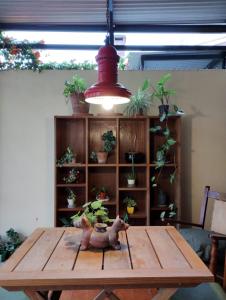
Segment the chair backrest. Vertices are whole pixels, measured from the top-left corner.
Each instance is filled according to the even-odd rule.
[[[226,234],[226,193],[221,193],[216,191],[212,191],[209,186],[205,186],[204,192],[204,196],[201,208],[200,215],[200,223],[203,229],[205,224],[206,219],[207,207],[210,199],[214,200],[213,201],[213,208],[211,212],[211,217],[210,230],[218,233],[225,234]]]

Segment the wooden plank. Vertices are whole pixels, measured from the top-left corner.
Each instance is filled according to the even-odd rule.
[[[194,251],[191,247],[181,235],[174,227],[168,227],[167,230],[172,239],[173,239],[180,249],[183,254],[186,258],[192,268],[197,269],[204,269],[208,270],[208,268],[206,266]]]
[[[174,295],[177,290],[177,288],[166,288],[164,289],[159,289],[158,293],[154,296],[152,300],[163,300],[170,299],[170,297]]]
[[[20,262],[16,268],[15,268],[14,272],[38,271],[43,269],[48,260],[57,244],[64,232],[64,229],[60,228],[53,228],[45,230],[45,231],[39,239],[33,246],[26,255]]]
[[[25,288],[35,290],[52,290],[56,289],[60,290],[71,289],[80,289],[99,288],[104,286],[112,288],[128,288],[129,285],[133,285],[133,288],[150,287],[172,287],[193,286],[205,282],[214,282],[214,277],[208,269],[202,270],[188,269],[185,273],[184,269],[174,268],[169,269],[149,268],[150,269],[122,270],[93,270],[93,271],[85,269],[74,271],[54,272],[45,272],[41,271],[31,272],[20,272],[0,273],[0,285],[8,290],[20,290]]]
[[[168,233],[167,228],[168,227],[162,227],[155,228],[151,227],[146,229],[149,237],[153,246],[154,247],[157,254],[160,262],[164,269],[165,268],[177,268],[184,269],[185,271],[190,269],[191,267],[177,246],[176,242],[172,239]]]
[[[36,242],[42,235],[44,233],[45,229],[40,228],[38,229],[37,229],[30,235],[9,259],[2,265],[1,264],[0,271],[3,272],[12,271],[22,259],[26,254],[32,247]]]
[[[74,267],[74,271],[83,270],[96,270],[94,271],[100,270],[102,269],[103,257],[103,250],[101,249],[94,249],[93,248],[83,251],[79,251],[76,262]]]
[[[104,270],[110,269],[108,270],[115,269],[131,269],[131,265],[128,248],[126,236],[125,232],[119,232],[119,240],[121,244],[121,250],[106,250],[104,253]]]
[[[150,242],[144,226],[140,229],[137,227],[130,227],[127,231],[128,243],[131,255],[132,264],[133,268],[134,269],[157,268],[161,268],[161,266],[159,263],[158,259],[152,246]]]
[[[81,230],[72,228],[67,228],[59,243],[50,258],[47,264],[43,270],[44,271],[54,271],[58,272],[66,270],[72,270],[77,254],[77,252],[79,248],[81,237]]]

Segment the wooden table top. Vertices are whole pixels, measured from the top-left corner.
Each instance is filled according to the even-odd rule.
[[[85,289],[99,287],[127,287],[131,285],[134,287],[168,287],[191,286],[206,282],[213,281],[214,279],[212,274],[175,228],[170,226],[143,226],[141,227],[131,227],[125,232],[120,232],[121,250],[95,250],[79,251],[79,243],[81,234],[81,230],[76,228],[41,228],[34,231],[30,236],[0,269],[0,286],[4,287],[9,290],[21,290],[27,288],[38,290],[56,289]]]

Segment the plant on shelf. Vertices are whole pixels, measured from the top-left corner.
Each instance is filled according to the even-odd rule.
[[[104,142],[104,146],[102,151],[97,151],[99,152],[92,151],[90,155],[90,159],[93,161],[96,161],[101,164],[106,163],[108,156],[113,150],[116,144],[116,139],[114,135],[112,130],[105,132],[101,137],[102,141]]]
[[[173,105],[173,108],[174,112],[169,112],[169,102],[170,96],[175,95],[175,93],[176,93],[174,89],[167,89],[166,86],[167,82],[171,79],[171,75],[169,72],[168,74],[164,74],[157,83],[156,86],[154,86],[152,85],[153,92],[151,96],[151,99],[160,101],[161,105],[159,105],[159,115],[161,120],[164,120],[168,115],[177,113],[178,114],[183,114],[183,111],[180,109],[175,105]]]
[[[3,261],[13,254],[16,249],[22,244],[23,240],[23,239],[19,233],[12,228],[11,228],[7,231],[6,232],[6,237],[2,238],[1,236],[0,239],[0,261]]]
[[[148,111],[151,105],[151,101],[150,84],[148,80],[145,80],[142,86],[139,88],[135,94],[131,96],[130,101],[126,107],[124,111],[124,113],[128,116],[132,116],[147,115],[148,113]]]
[[[79,212],[73,216],[71,218],[75,227],[80,227],[80,223],[81,219],[82,216],[86,216],[90,223],[91,224],[94,226],[95,223],[107,223],[112,222],[112,218],[111,220],[108,215],[108,210],[107,208],[103,206],[103,201],[99,200],[95,200],[97,201],[89,202],[83,205],[83,209],[85,210]]]
[[[170,203],[168,207],[168,210],[161,212],[160,217],[160,219],[163,223],[165,220],[166,219],[171,219],[175,218],[175,217],[177,213],[177,208],[175,204],[176,203]]]
[[[69,164],[76,163],[76,154],[74,154],[72,149],[69,145],[66,149],[66,150],[62,156],[58,161],[57,159],[57,166],[61,167],[65,164]]]
[[[136,174],[135,175],[134,160],[134,156],[132,153],[132,159],[131,157],[132,161],[132,165],[131,170],[132,172],[131,173],[127,175],[127,178],[128,186],[131,187],[135,186]]]
[[[73,190],[69,188],[67,188],[67,196],[68,208],[74,208],[75,206],[75,204],[77,197]]]
[[[67,100],[68,99],[70,98],[74,115],[79,115],[84,114],[82,115],[88,114],[89,110],[89,103],[85,102],[85,98],[84,93],[87,87],[87,85],[84,79],[79,77],[78,75],[74,75],[71,81],[65,81],[65,87],[63,93]]]
[[[6,241],[4,241],[0,236],[0,262],[4,262],[7,256],[7,250]]]
[[[137,207],[137,204],[134,198],[129,196],[127,196],[127,197],[123,199],[123,205],[124,203],[127,207],[127,212],[128,214],[132,214],[134,213],[134,209],[136,205]]]
[[[103,186],[99,188],[95,187],[94,186],[91,190],[91,192],[95,194],[95,196],[96,200],[100,200],[104,201],[102,200],[108,201],[109,199],[109,194],[106,187]]]
[[[158,182],[164,167],[168,162],[168,155],[169,151],[173,148],[171,147],[176,144],[176,140],[171,136],[171,133],[169,128],[167,125],[167,121],[166,119],[162,126],[158,125],[154,127],[150,128],[150,131],[157,134],[161,133],[161,134],[164,138],[163,142],[158,148],[155,155],[155,165],[156,163],[155,169],[157,173],[157,174],[151,177],[152,186],[155,187],[158,185]],[[174,155],[173,170],[170,174],[169,180],[171,184],[172,184],[175,178],[176,173],[176,169],[175,154]]]
[[[64,182],[69,184],[70,183],[78,182],[78,181],[80,177],[80,171],[78,169],[74,168],[70,170],[69,169],[68,175],[64,177],[63,176],[63,180]]]

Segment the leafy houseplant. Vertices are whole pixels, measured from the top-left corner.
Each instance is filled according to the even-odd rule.
[[[67,176],[63,177],[63,181],[66,183],[69,183],[78,182],[80,175],[80,171],[78,169],[74,168],[70,170],[69,171],[69,172]]]
[[[69,145],[66,150],[62,156],[58,161],[57,159],[57,166],[61,167],[65,164],[76,163],[76,154],[74,154],[72,149]]]
[[[68,197],[67,195],[68,208],[73,208],[75,207],[76,195],[72,189],[68,188],[67,189]]]
[[[164,142],[159,146],[157,151],[155,155],[156,156],[156,160],[155,161],[156,166],[155,168],[158,172],[156,176],[152,176],[151,180],[153,188],[154,187],[156,187],[161,174],[163,168],[168,161],[167,160],[167,156],[172,147],[176,142],[171,135],[170,129],[168,128],[167,123],[167,119],[165,122],[165,127],[163,126],[158,125],[149,129],[153,133],[157,133],[158,135],[159,131],[163,136],[164,138]],[[176,173],[176,169],[175,162],[174,160],[174,169],[169,178],[171,184],[172,184],[175,178]]]
[[[147,115],[149,107],[150,107],[151,103],[151,94],[149,90],[150,86],[149,81],[147,80],[145,80],[142,86],[143,87],[138,88],[137,92],[133,95],[131,96],[130,101],[126,107],[124,111],[124,113],[128,116],[132,116]]]
[[[132,214],[134,213],[134,209],[136,205],[137,207],[137,204],[134,198],[127,196],[127,197],[123,199],[123,205],[124,203],[127,207],[127,212],[128,214]]]
[[[164,211],[160,214],[160,218],[162,222],[166,221],[164,220],[168,218],[173,218],[175,217],[177,213],[177,209],[175,203],[170,203],[168,207],[170,209],[166,211]]]
[[[93,187],[91,191],[93,193],[95,193],[96,200],[103,200],[101,201],[105,200],[105,201],[109,200],[109,197],[108,192],[106,187],[103,186],[99,188]]]
[[[151,96],[152,100],[158,99],[156,100],[160,101],[161,105],[159,105],[159,111],[160,117],[164,118],[167,114],[168,116],[169,106],[169,100],[170,96],[175,94],[175,90],[171,89],[167,89],[165,85],[171,78],[171,74],[168,73],[168,74],[163,75],[157,83],[155,87],[153,85],[152,87],[154,91]]]
[[[112,131],[111,130],[104,133],[101,138],[104,142],[104,146],[102,151],[96,152],[92,151],[90,157],[93,161],[97,160],[99,164],[100,163],[106,163],[108,155],[108,154],[112,152],[116,144],[116,140],[115,136],[114,136]]]
[[[10,228],[7,232],[6,230],[6,238],[1,238],[0,236],[0,261],[3,261],[13,254],[14,251],[22,244],[23,240],[19,233],[14,230],[15,229]]]
[[[88,114],[89,110],[89,103],[85,102],[85,98],[84,93],[87,87],[87,86],[84,79],[80,78],[78,75],[74,75],[71,81],[65,81],[65,87],[63,93],[67,100],[70,97],[74,116],[75,115],[83,115]]]
[[[81,211],[76,214],[70,218],[73,220],[73,224],[77,227],[79,227],[79,224],[82,216],[86,216],[90,223],[91,224],[94,226],[95,223],[108,223],[113,221],[108,217],[108,210],[103,205],[103,201],[99,200],[95,200],[97,201],[89,202],[83,205],[84,211]]]

